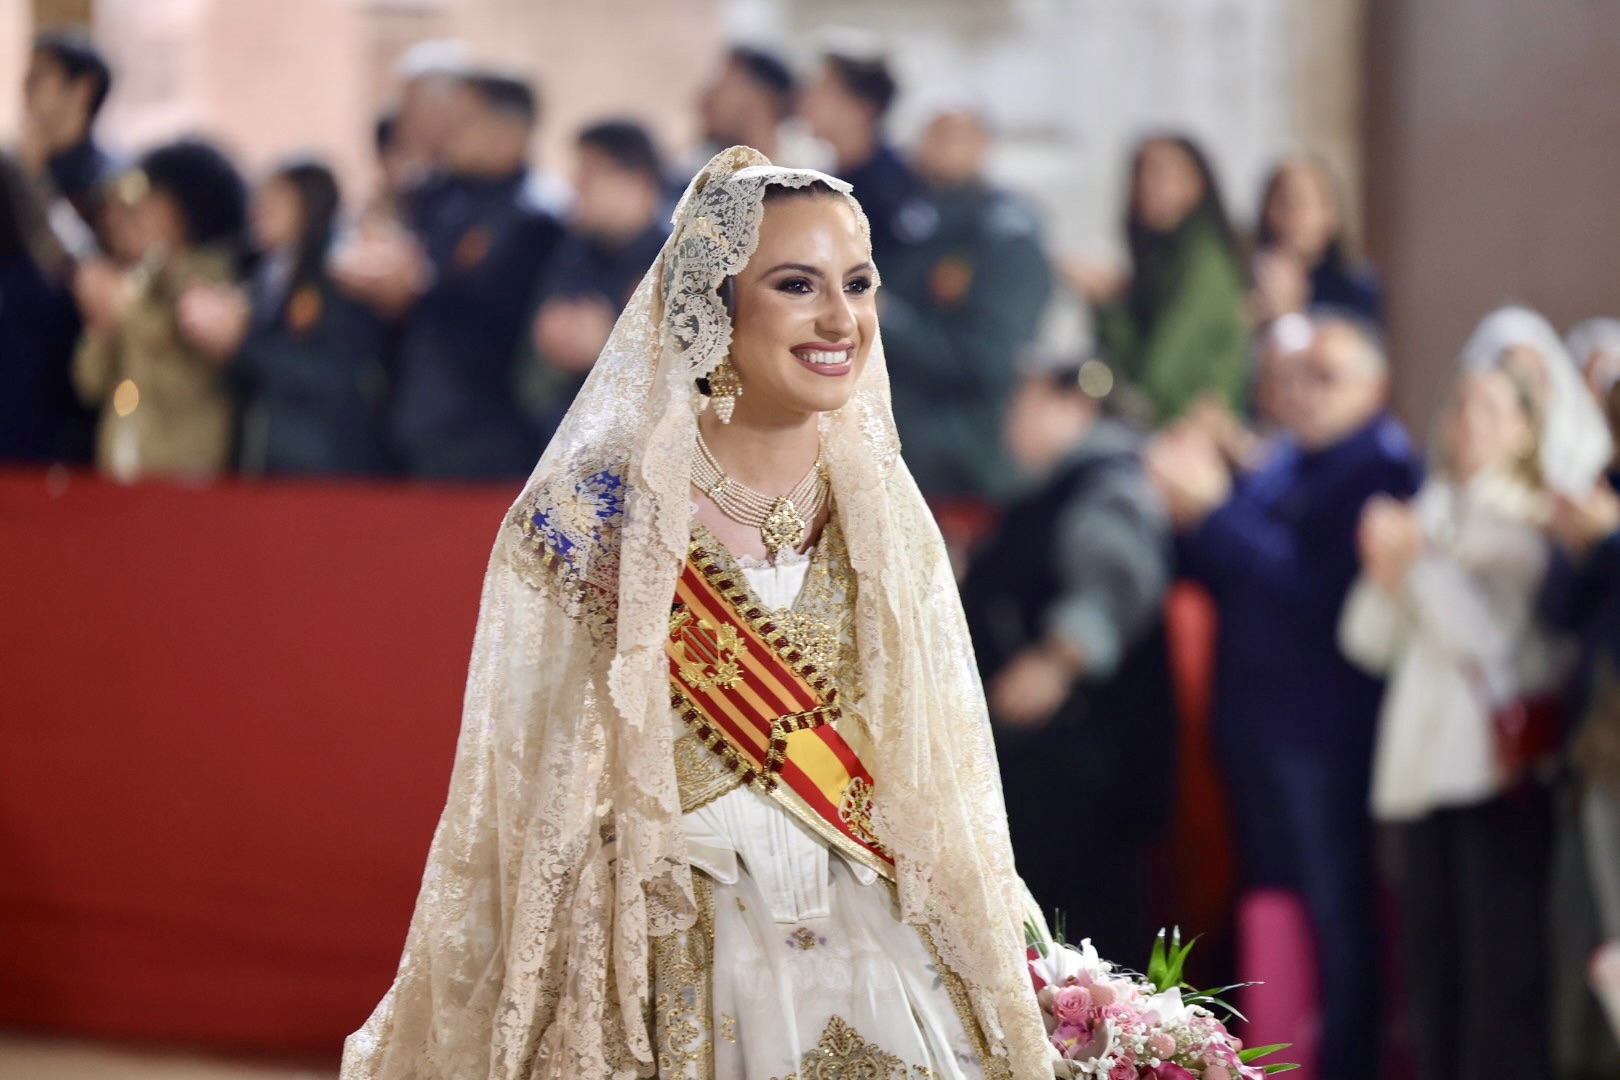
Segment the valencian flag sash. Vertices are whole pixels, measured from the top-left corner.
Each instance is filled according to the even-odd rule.
[[[841,716],[837,689],[763,611],[734,577],[739,571],[721,566],[711,553],[695,542],[676,587],[667,645],[673,706],[706,746],[745,783],[766,794],[844,854],[890,878],[894,862],[872,831],[870,814],[873,780],[867,768],[831,724]]]

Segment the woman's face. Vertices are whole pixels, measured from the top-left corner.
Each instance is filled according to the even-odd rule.
[[[1527,344],[1515,344],[1505,349],[1500,358],[1501,367],[1528,388],[1534,405],[1545,415],[1551,394],[1551,378],[1546,359],[1540,351]]]
[[[283,177],[276,176],[266,181],[255,194],[250,210],[251,225],[257,247],[265,251],[275,251],[296,246],[305,228],[301,204],[295,186]]]
[[[1446,437],[1451,469],[1459,479],[1466,479],[1490,469],[1506,468],[1526,455],[1535,434],[1512,379],[1504,372],[1492,370],[1474,373],[1464,377],[1457,389],[1450,408]]]
[[[877,329],[873,266],[852,207],[843,196],[792,195],[767,202],[755,254],[734,280],[734,321],[730,355],[744,390],[735,405],[737,419],[772,425],[800,422],[809,414],[836,410],[846,403],[867,360]]]
[[[1319,261],[1340,228],[1339,210],[1329,182],[1320,169],[1308,162],[1292,162],[1281,167],[1264,211],[1267,226],[1280,247],[1296,256],[1309,267]]]
[[[141,237],[143,250],[158,247],[172,253],[189,247],[185,218],[178,201],[164,188],[150,188],[133,204],[132,213],[136,233]]]
[[[1198,206],[1205,196],[1205,185],[1196,164],[1180,146],[1168,140],[1151,140],[1139,152],[1134,175],[1131,199],[1134,217],[1142,225],[1156,232],[1169,232],[1181,224]]]

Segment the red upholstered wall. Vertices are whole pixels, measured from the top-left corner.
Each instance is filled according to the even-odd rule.
[[[513,491],[309,486],[118,487],[79,475],[0,474],[0,1026],[328,1053],[360,1022],[392,977],[451,762],[484,562]]]

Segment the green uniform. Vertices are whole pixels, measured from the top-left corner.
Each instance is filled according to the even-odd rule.
[[[1015,358],[1034,338],[1051,289],[1050,269],[1039,242],[1039,220],[1032,209],[1006,193],[978,186],[931,193],[906,205],[900,217],[904,243],[879,270],[882,277],[881,327],[892,383],[893,408],[907,464],[925,496],[995,498],[1006,493],[1014,477],[1002,448],[1003,413],[1015,381]]]

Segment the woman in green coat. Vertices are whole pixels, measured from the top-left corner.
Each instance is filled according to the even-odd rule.
[[[1209,160],[1192,141],[1182,136],[1153,136],[1140,143],[1134,155],[1126,226],[1132,266],[1127,280],[1110,283],[1097,274],[1077,273],[1078,284],[1095,306],[1096,334],[1100,350],[1113,361],[1127,394],[1140,402],[1133,410],[1157,425],[1174,420],[1200,399],[1213,394],[1235,411],[1245,405],[1249,368],[1249,332],[1244,313],[1246,285],[1238,252]]]

